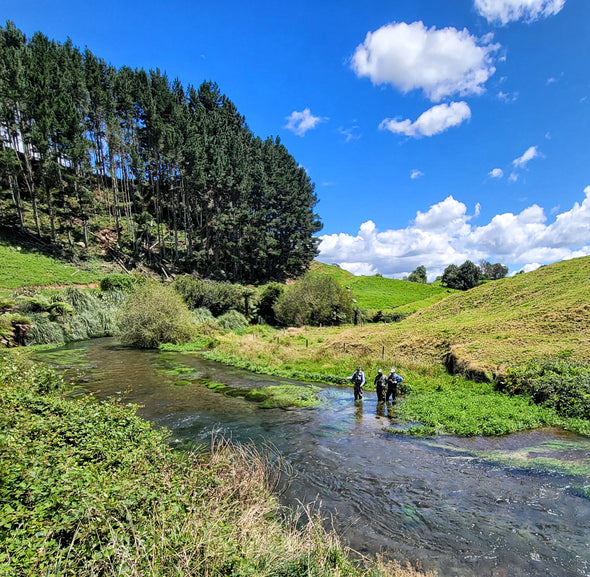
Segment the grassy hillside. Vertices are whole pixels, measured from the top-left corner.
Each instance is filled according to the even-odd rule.
[[[45,255],[24,245],[14,244],[5,239],[0,237],[0,292],[5,294],[13,289],[30,286],[38,286],[86,284],[99,282],[104,273],[88,269],[84,270],[67,263]],[[100,268],[99,262],[95,268]],[[105,262],[105,268],[110,268]],[[110,271],[105,269],[105,273]]]
[[[268,327],[254,327],[245,335],[227,334],[220,336],[214,349],[205,355],[209,358],[255,371],[305,380],[345,384],[357,364],[362,366],[368,378],[369,391],[376,371],[394,366],[403,377],[407,395],[396,406],[401,422],[415,423],[407,430],[435,434],[444,431],[460,435],[501,434],[545,426],[557,426],[586,435],[590,434],[590,385],[588,381],[590,354],[590,256],[544,267],[534,272],[485,284],[469,291],[450,294],[443,300],[422,308],[398,323],[374,323],[358,326],[313,328],[309,327],[274,330]],[[510,396],[499,392],[491,381],[523,395]],[[534,398],[538,404],[531,404],[528,398]]]
[[[349,328],[326,340],[326,347],[338,347],[347,342],[375,351],[388,350],[393,358],[401,358],[409,362],[418,360],[440,362],[449,361],[466,374],[485,373],[489,375],[502,374],[509,366],[535,357],[562,358],[585,361],[590,361],[590,256],[549,265],[533,272],[485,284],[469,291],[450,294],[442,301],[420,310],[399,323],[383,327],[367,326],[360,328]]]
[[[281,342],[285,345],[268,350],[268,344],[244,337],[242,345],[236,343],[227,346],[226,352],[233,350],[247,359],[267,365],[270,371],[276,365],[305,367],[308,372],[346,376],[357,363],[376,368],[390,362],[409,368],[448,366],[451,371],[479,379],[502,377],[510,367],[536,358],[590,362],[590,256],[553,264],[528,273],[488,283],[465,292],[456,292],[436,303],[427,298],[417,302],[427,304],[400,322],[336,328],[310,328],[282,331]]]
[[[359,307],[372,311],[384,311],[402,306],[406,306],[405,312],[413,312],[420,308],[419,302],[428,299],[429,305],[448,296],[448,291],[439,286],[409,282],[395,279],[390,279],[379,276],[355,276],[351,273],[333,265],[328,265],[314,261],[310,270],[316,274],[324,274],[331,277],[342,286],[349,287]]]

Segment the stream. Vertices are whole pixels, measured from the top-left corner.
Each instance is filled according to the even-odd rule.
[[[244,398],[211,390],[203,384],[203,378],[238,390],[291,382],[286,379],[258,375],[207,360],[198,353],[166,353],[121,347],[115,339],[97,339],[34,353],[35,360],[51,363],[67,374],[82,371],[81,385],[100,399],[114,395],[141,405],[139,415],[171,431],[173,442],[184,446],[209,444],[213,435],[219,434],[234,441],[254,442],[264,451],[270,446],[286,461],[292,474],[280,500],[290,506],[313,503],[349,546],[363,555],[382,553],[403,563],[420,564],[423,570],[435,570],[440,577],[590,577],[590,439],[554,429],[541,430],[498,437],[455,437],[417,438],[385,433],[384,428],[396,423],[395,408],[377,404],[375,393],[368,392],[361,403],[355,405],[351,387],[321,386],[322,406],[314,409],[262,409]]]

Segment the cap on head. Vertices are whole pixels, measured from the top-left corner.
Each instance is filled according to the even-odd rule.
[[[356,367],[357,370],[361,370],[361,367],[359,366]]]
[[[395,373],[395,369],[393,368],[392,367],[390,373]]]
[[[382,373],[382,369],[379,369],[378,372],[380,375]]]

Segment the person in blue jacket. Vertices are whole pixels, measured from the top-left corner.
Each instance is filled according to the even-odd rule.
[[[395,402],[396,397],[398,393],[398,384],[402,382],[403,378],[397,374],[394,368],[392,368],[387,378],[387,386],[386,397],[385,399],[388,403],[391,396],[392,401],[390,402]]]

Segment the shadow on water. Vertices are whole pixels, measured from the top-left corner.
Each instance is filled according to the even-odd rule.
[[[377,403],[373,392],[355,404],[350,388],[323,387],[321,408],[286,411],[278,409],[264,410],[242,398],[217,392],[202,385],[202,378],[235,389],[249,389],[291,381],[254,374],[208,361],[198,354],[140,351],[119,346],[111,339],[100,339],[35,354],[37,359],[51,362],[60,367],[86,371],[80,384],[100,398],[116,395],[141,405],[140,415],[171,430],[174,442],[184,445],[208,443],[213,433],[220,433],[237,441],[253,441],[263,447],[273,444],[292,469],[291,481],[282,497],[287,505],[315,502],[352,548],[364,554],[383,553],[404,562],[421,562],[423,568],[436,570],[441,577],[559,577],[590,576],[590,499],[586,497],[590,484],[590,440],[553,429],[491,438],[413,438],[385,433],[383,428],[396,423],[396,405]]]

